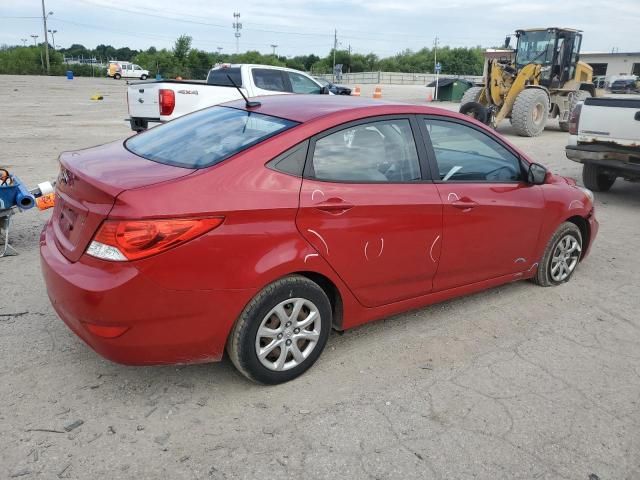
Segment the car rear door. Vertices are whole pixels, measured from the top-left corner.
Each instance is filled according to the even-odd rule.
[[[336,127],[311,140],[301,190],[297,224],[299,231],[345,282],[363,306],[373,307],[425,294],[431,291],[439,255],[442,230],[442,205],[436,188],[432,182],[423,180],[421,171],[427,169],[425,143],[415,141],[419,128],[414,118],[384,116]]]
[[[432,175],[443,204],[443,226],[442,251],[433,290],[443,290],[511,274],[516,275],[532,267],[539,259],[533,257],[544,213],[544,199],[541,187],[526,183],[522,161],[514,151],[495,136],[468,122],[434,116],[422,118],[421,125],[427,144]]]
[[[291,85],[284,71],[272,68],[250,68],[253,91],[251,92],[251,96],[270,95],[287,93],[291,93]]]

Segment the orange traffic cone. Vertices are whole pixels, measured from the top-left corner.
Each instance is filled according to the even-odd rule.
[[[359,86],[355,86],[355,88],[351,94],[353,96],[361,96],[361,90]]]
[[[374,99],[378,99],[382,98],[382,90],[380,86],[376,86],[375,89],[373,96]]]

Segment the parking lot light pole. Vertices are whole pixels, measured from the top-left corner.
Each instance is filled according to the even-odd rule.
[[[54,29],[54,30],[49,29],[48,32],[51,33],[52,39],[52,45],[55,51],[56,47],[55,38],[55,33],[57,33],[57,30]]]

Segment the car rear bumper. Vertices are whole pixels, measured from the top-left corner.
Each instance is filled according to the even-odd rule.
[[[209,290],[185,291],[161,287],[138,270],[133,263],[106,262],[85,255],[77,262],[71,264],[55,245],[50,221],[42,232],[40,242],[41,266],[49,297],[56,312],[69,328],[101,355],[114,362],[132,365],[198,363],[221,360],[228,334],[235,320],[255,292],[251,290],[213,291]],[[94,326],[103,327],[127,328],[125,332],[115,338],[106,338],[91,331]]]

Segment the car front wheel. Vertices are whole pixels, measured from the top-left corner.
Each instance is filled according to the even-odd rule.
[[[582,252],[582,236],[579,228],[573,222],[564,222],[556,231],[551,238],[546,248],[535,277],[533,278],[534,282],[541,286],[545,287],[558,285],[569,281],[575,270],[580,260]]]
[[[332,323],[332,311],[330,301],[322,288],[308,278],[300,276],[288,276],[269,285],[260,291],[244,309],[231,332],[227,344],[227,349],[230,359],[239,371],[249,379],[262,384],[278,384],[294,379],[310,368],[320,355],[326,343]]]

